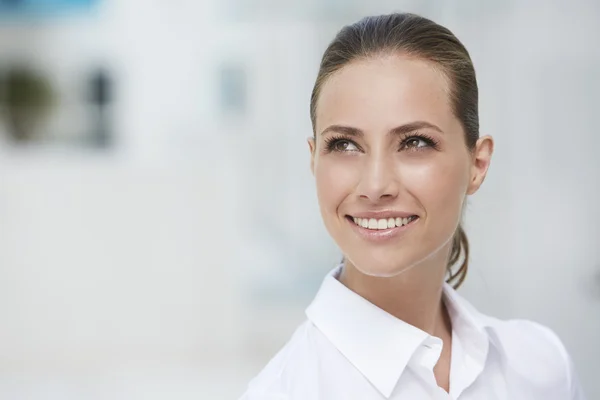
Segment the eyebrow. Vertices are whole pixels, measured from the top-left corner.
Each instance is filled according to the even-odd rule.
[[[414,121],[394,128],[389,131],[389,134],[394,135],[401,135],[416,131],[417,130],[427,128],[432,129],[441,133],[443,132],[439,127],[431,123],[424,121]],[[334,132],[347,135],[349,136],[360,137],[364,136],[364,132],[357,128],[348,126],[340,125],[331,125],[321,131],[321,135],[323,135],[330,132]]]

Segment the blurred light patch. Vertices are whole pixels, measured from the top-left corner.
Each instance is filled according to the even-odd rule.
[[[247,99],[246,90],[247,83],[246,72],[242,65],[234,64],[222,65],[219,72],[220,92],[220,98],[221,112],[226,116],[231,117],[244,115],[246,111],[246,103]]]
[[[112,73],[104,67],[93,67],[83,71],[80,75],[69,80],[69,85],[62,84],[54,79],[51,73],[42,65],[30,65],[26,63],[14,63],[0,69],[0,120],[6,129],[0,132],[8,142],[18,146],[33,145],[62,145],[101,148],[109,147],[113,141],[113,126],[111,116],[111,107],[114,96],[114,85]],[[53,129],[52,124],[60,119],[64,122]]]
[[[66,11],[79,10],[85,10],[99,2],[98,0],[0,0],[0,17],[10,17],[28,15],[36,15]]]

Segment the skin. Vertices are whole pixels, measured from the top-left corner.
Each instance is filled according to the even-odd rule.
[[[351,62],[328,78],[321,89],[316,110],[315,137],[308,140],[311,157],[311,169],[315,178],[320,211],[326,228],[345,256],[345,267],[339,279],[347,287],[394,316],[444,340],[444,348],[434,371],[438,385],[448,391],[452,332],[450,320],[442,300],[442,289],[453,237],[459,224],[466,197],[475,193],[485,179],[493,151],[493,139],[488,136],[480,137],[474,149],[467,148],[463,127],[452,111],[449,95],[449,80],[437,67],[428,61],[399,54],[390,54]],[[371,212],[395,213],[402,211],[419,217],[401,233],[385,240],[372,240],[359,233],[350,216]],[[424,122],[430,126],[415,127],[415,122]],[[405,132],[399,134],[397,127],[404,127]],[[427,135],[425,139],[414,135]]]

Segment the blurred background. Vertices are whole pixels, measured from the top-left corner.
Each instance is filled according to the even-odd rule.
[[[600,137],[596,123],[600,104],[600,5],[597,1],[359,0],[182,0],[167,2],[132,0],[0,0],[0,398],[12,400],[97,399],[237,399],[248,382],[289,338],[324,277],[341,256],[321,224],[309,164],[309,98],[322,52],[339,28],[363,16],[396,11],[417,12],[449,27],[468,47],[478,72],[482,133],[494,135],[497,145],[492,167],[482,191],[470,199],[466,226],[472,245],[471,271],[461,293],[483,311],[502,318],[529,318],[547,325],[558,333],[572,355],[589,399],[600,398],[599,366],[600,352]]]

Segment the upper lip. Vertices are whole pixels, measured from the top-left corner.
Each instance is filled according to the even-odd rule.
[[[353,213],[348,215],[355,218],[382,219],[397,218],[407,218],[417,214],[414,213],[402,211],[386,210],[382,210],[380,211],[373,211],[359,212]]]

